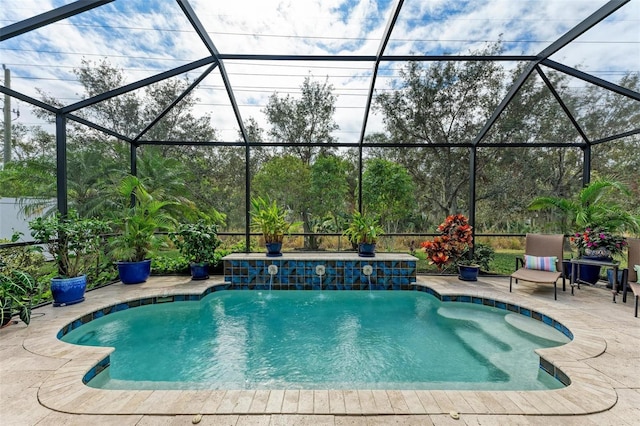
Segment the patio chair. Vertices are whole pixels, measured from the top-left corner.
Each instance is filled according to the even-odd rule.
[[[626,302],[627,292],[630,287],[635,299],[635,317],[638,317],[638,310],[640,291],[640,284],[639,279],[640,277],[639,268],[635,269],[640,263],[640,239],[632,238],[627,238],[628,262],[628,267],[623,270],[622,280],[623,286],[623,301]]]
[[[554,300],[557,300],[557,280],[562,276],[563,291],[566,291],[566,284],[563,272],[563,253],[565,238],[563,234],[527,234],[525,242],[525,257],[516,259],[516,270],[510,277],[510,293],[512,290],[512,286],[514,279],[517,284],[519,280],[536,283],[553,284],[554,288]]]

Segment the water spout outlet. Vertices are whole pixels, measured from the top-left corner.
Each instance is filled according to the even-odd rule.
[[[274,264],[272,264],[268,266],[267,270],[269,275],[272,276],[277,274],[278,272],[278,266]]]

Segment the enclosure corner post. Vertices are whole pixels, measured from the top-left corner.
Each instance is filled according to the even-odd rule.
[[[65,216],[68,212],[67,187],[67,160],[66,121],[66,116],[61,113],[56,113],[56,163],[57,171],[56,175],[57,183],[57,205],[59,213]]]

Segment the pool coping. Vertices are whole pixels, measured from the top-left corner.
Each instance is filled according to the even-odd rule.
[[[60,360],[63,364],[42,383],[38,390],[38,399],[41,404],[53,410],[76,414],[121,414],[178,415],[213,414],[307,414],[350,415],[447,414],[454,412],[461,414],[574,415],[603,412],[614,406],[617,400],[617,393],[606,376],[584,362],[605,353],[606,343],[596,330],[591,331],[583,327],[572,318],[570,311],[558,311],[552,316],[573,332],[573,340],[566,345],[538,350],[538,355],[570,378],[572,384],[562,389],[526,391],[411,390],[108,390],[91,388],[82,383],[82,377],[112,352],[111,348],[77,346],[60,341],[56,336],[65,325],[90,313],[116,304],[147,297],[169,297],[179,295],[201,295],[209,288],[229,284],[211,280],[178,287],[145,289],[140,287],[128,289],[126,297],[119,295],[108,303],[90,297],[82,304],[66,307],[50,320],[43,323],[39,321],[23,344],[24,348],[32,353]],[[446,285],[439,289],[437,280],[419,280],[416,286],[432,289],[443,297],[460,297],[460,291],[450,290]],[[498,299],[505,303],[523,306],[532,311],[544,312],[544,307],[529,306],[520,299],[510,296]],[[493,300],[497,298],[465,291],[463,295]]]

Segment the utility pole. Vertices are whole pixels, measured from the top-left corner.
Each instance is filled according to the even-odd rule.
[[[4,101],[4,164],[6,165],[11,159],[11,102],[9,94],[5,94]],[[10,89],[10,71],[3,63],[4,75],[4,86]]]

